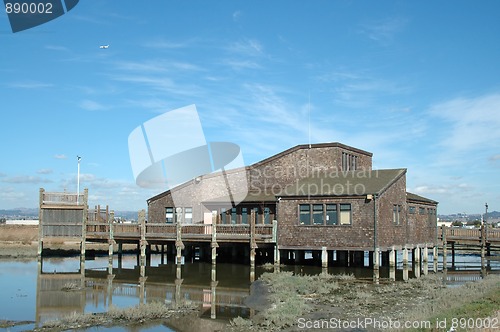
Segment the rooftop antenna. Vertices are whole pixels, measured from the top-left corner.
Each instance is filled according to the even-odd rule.
[[[311,115],[310,98],[310,92],[309,90],[308,101],[308,134],[309,150],[311,147]]]

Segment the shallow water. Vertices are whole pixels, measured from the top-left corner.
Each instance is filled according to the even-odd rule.
[[[99,327],[87,329],[84,331],[151,331],[193,331],[198,329],[197,325],[220,327],[236,316],[251,317],[256,311],[246,306],[244,300],[250,293],[251,282],[260,276],[266,270],[258,267],[253,272],[248,265],[234,264],[218,264],[214,267],[210,264],[199,262],[192,262],[179,266],[167,261],[165,257],[160,255],[152,255],[146,266],[141,267],[136,255],[124,255],[121,260],[115,255],[111,266],[107,257],[98,257],[81,263],[79,257],[47,258],[40,260],[0,260],[0,282],[3,286],[0,298],[0,320],[25,321],[33,321],[34,323],[4,329],[8,331],[22,331],[39,326],[49,320],[54,320],[73,313],[90,313],[105,312],[112,306],[123,308],[130,307],[143,303],[157,302],[170,303],[187,299],[199,307],[200,322],[173,321],[170,327],[163,325],[144,325],[107,328]],[[500,273],[500,259],[486,260],[481,270],[481,259],[476,255],[456,255],[453,266],[450,258],[448,258],[446,281],[450,286],[473,280],[479,279],[487,273]],[[358,278],[369,279],[373,277],[372,269],[365,267],[356,268],[330,267],[325,270],[320,267],[303,265],[281,267],[282,271],[291,271],[297,274],[337,273],[352,273]],[[380,269],[380,280],[388,279],[392,273],[396,280],[403,280],[404,274],[401,264],[394,272],[385,267]],[[411,268],[407,273],[409,278],[414,278],[417,271]],[[432,255],[428,265],[429,274],[433,267]],[[438,269],[442,271],[442,258],[438,257]],[[64,292],[63,288],[73,288],[74,290]]]

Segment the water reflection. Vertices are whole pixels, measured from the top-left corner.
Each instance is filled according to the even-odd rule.
[[[162,256],[153,254],[145,266],[141,264],[135,255],[123,255],[120,260],[116,255],[109,265],[108,257],[99,257],[81,262],[79,257],[60,258],[48,257],[38,261],[0,261],[0,282],[4,285],[0,305],[0,319],[21,321],[34,320],[35,324],[11,328],[10,331],[21,331],[41,325],[48,320],[53,320],[75,313],[105,312],[112,306],[122,308],[131,307],[141,303],[178,303],[187,299],[198,306],[200,319],[183,319],[169,321],[169,329],[177,331],[221,330],[229,319],[237,316],[251,317],[257,312],[246,305],[245,299],[250,293],[251,282],[267,271],[260,267],[253,269],[243,264],[211,264],[194,261],[180,266]],[[366,267],[347,267],[337,266],[325,268],[309,265],[282,266],[277,270],[293,272],[298,275],[309,275],[322,273],[339,274],[353,274],[357,279],[376,280],[382,282],[406,280],[433,272],[436,266],[443,274],[443,282],[452,285],[477,280],[490,273],[500,273],[500,260],[498,256],[482,258],[477,255],[456,255],[453,265],[450,258],[446,264],[440,255],[435,261],[431,254],[428,260],[414,264],[407,260],[406,265],[399,255],[395,266],[382,266],[377,270]],[[169,331],[165,325],[141,325],[133,327],[92,328],[85,331]]]
[[[78,268],[70,272],[67,267],[76,265],[74,261],[67,259],[63,265],[49,260],[40,261],[37,282],[37,291],[36,320],[37,324],[63,316],[75,313],[94,312],[104,312],[112,305],[118,307],[128,307],[143,303],[159,302],[169,304],[178,304],[188,301],[199,306],[201,316],[212,319],[221,318],[225,320],[239,316],[249,318],[255,313],[243,303],[249,293],[251,269],[246,265],[197,263],[180,265],[151,261],[151,265],[136,266],[135,256],[124,257],[114,260],[112,266],[106,265],[106,259],[97,259],[93,261],[79,262]]]

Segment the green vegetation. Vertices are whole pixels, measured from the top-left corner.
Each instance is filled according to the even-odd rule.
[[[332,318],[343,320],[353,320],[366,317],[388,321],[431,322],[433,330],[436,321],[447,320],[449,329],[452,318],[462,317],[467,318],[490,317],[500,306],[500,276],[492,275],[480,281],[468,283],[458,287],[446,287],[441,273],[428,275],[417,279],[411,279],[407,282],[390,282],[378,284],[357,279],[350,275],[339,276],[324,274],[313,276],[298,276],[288,272],[264,273],[260,279],[268,285],[270,306],[256,315],[250,320],[241,318],[233,319],[229,329],[235,331],[273,331],[297,328],[299,317],[306,320],[327,321]]]
[[[195,308],[191,303],[187,302],[171,307],[167,306],[163,303],[157,302],[141,304],[134,307],[121,309],[122,308],[110,307],[108,312],[100,313],[74,314],[59,320],[46,322],[42,327],[33,331],[60,331],[78,329],[94,326],[108,326],[134,324],[166,319],[175,315],[180,315],[192,312]]]

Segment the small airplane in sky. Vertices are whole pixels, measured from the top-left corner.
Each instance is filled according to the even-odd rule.
[[[98,47],[101,49],[108,49],[109,48],[109,44],[107,45],[102,45]]]

